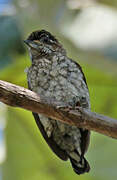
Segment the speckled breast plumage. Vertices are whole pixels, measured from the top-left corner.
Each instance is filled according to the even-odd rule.
[[[41,96],[43,96],[49,98],[53,100],[60,105],[60,101],[62,106],[64,102],[66,105],[74,107],[78,101],[81,107],[90,108],[89,99],[89,94],[87,86],[83,78],[83,74],[78,66],[79,65],[67,57],[65,56],[58,56],[54,55],[51,59],[51,60],[44,57],[39,59],[39,60],[34,62],[34,66],[32,63],[32,65],[28,70],[27,77],[28,75],[28,82],[31,90],[35,91],[37,93]],[[39,115],[41,122],[43,125],[48,137],[52,135],[55,141],[62,149],[66,150],[70,155],[71,152],[71,157],[76,156],[76,157],[73,158],[78,158],[75,153],[74,152],[75,149],[77,149],[78,153],[81,154],[81,150],[80,146],[81,140],[81,134],[80,129],[74,126],[70,126],[61,122],[54,120],[48,119],[48,118],[41,115]]]

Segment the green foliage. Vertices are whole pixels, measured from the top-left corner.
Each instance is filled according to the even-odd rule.
[[[114,7],[117,7],[117,1],[115,0],[110,0],[112,1],[108,0],[100,0],[100,3],[106,4],[106,5]]]

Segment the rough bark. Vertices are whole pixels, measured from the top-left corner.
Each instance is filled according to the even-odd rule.
[[[54,101],[55,106],[51,105],[52,103],[53,105],[51,98],[50,100],[48,99],[40,98],[40,96],[33,92],[25,88],[0,80],[0,101],[10,106],[23,108],[30,111],[45,115],[46,116],[63,122],[68,124],[77,126],[78,127],[83,127],[89,130],[92,130],[99,133],[109,136],[113,138],[117,138],[117,120],[111,118],[103,115],[98,114],[82,108],[77,108],[77,110],[71,110],[68,108],[58,108],[57,109],[56,104]]]

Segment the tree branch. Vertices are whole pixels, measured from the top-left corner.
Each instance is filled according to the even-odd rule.
[[[82,127],[88,129],[88,130],[92,130],[105,135],[115,138],[117,138],[117,120],[92,112],[86,109],[80,108],[76,110],[69,110],[69,111],[63,108],[61,109],[56,108],[56,105],[52,107],[52,101],[50,100],[45,99],[41,99],[40,96],[33,92],[29,90],[19,86],[3,81],[0,80],[0,101],[6,104],[14,107],[18,107],[23,108],[27,110],[41,114],[42,114],[53,119],[55,119],[71,125],[74,125],[78,127]]]

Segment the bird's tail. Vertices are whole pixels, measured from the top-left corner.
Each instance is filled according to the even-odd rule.
[[[85,158],[83,157],[81,157],[79,162],[78,162],[70,157],[69,156],[70,160],[70,161],[75,172],[76,173],[79,175],[85,173],[85,172],[89,172],[90,168],[89,164]]]

